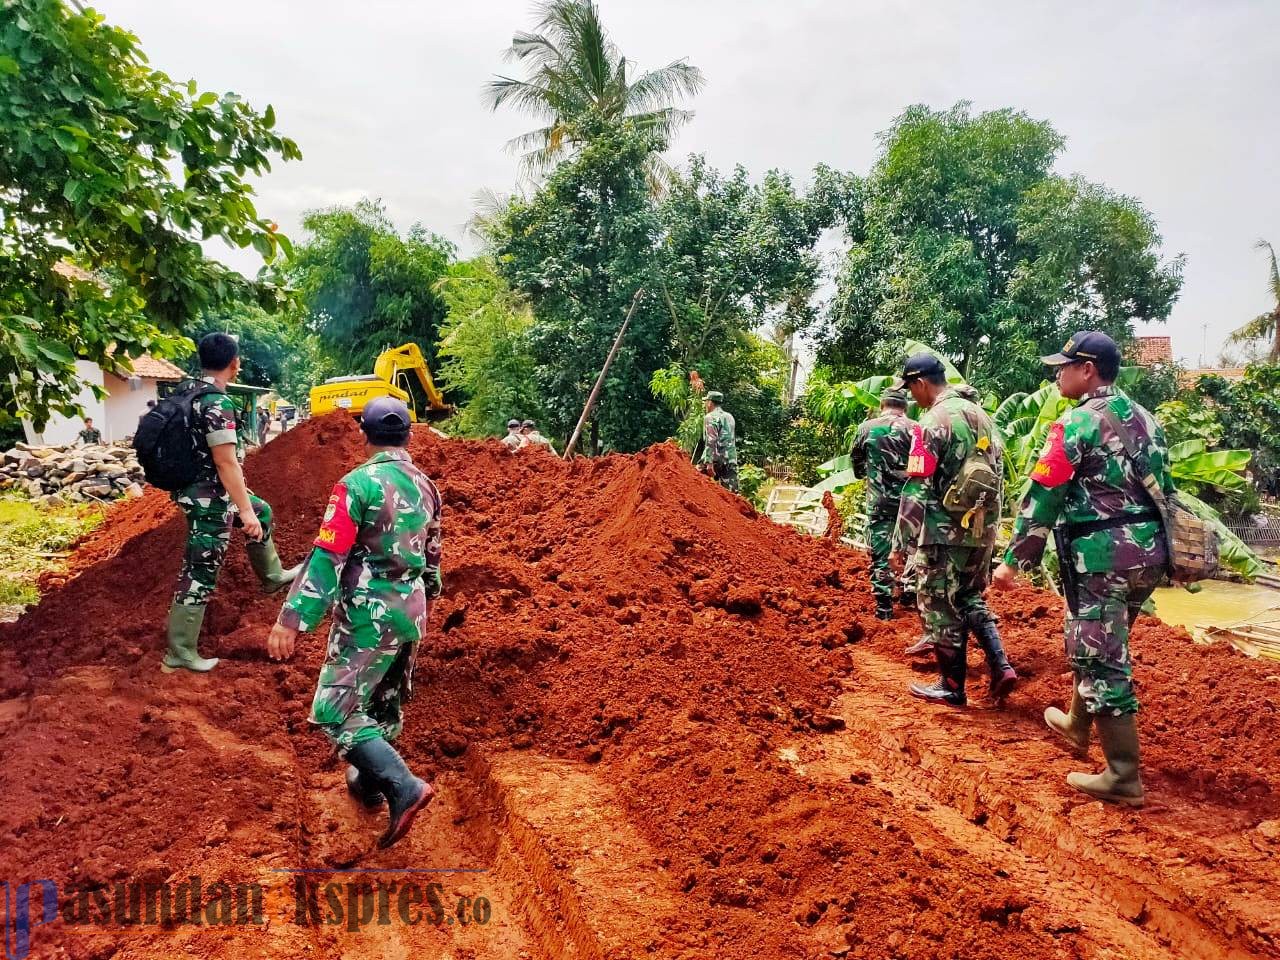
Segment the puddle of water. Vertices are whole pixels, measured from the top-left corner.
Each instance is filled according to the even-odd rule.
[[[1266,587],[1221,581],[1208,581],[1203,583],[1200,592],[1192,594],[1181,588],[1160,588],[1155,591],[1156,616],[1168,623],[1188,627],[1203,625],[1210,626],[1224,626],[1251,618],[1262,612],[1280,607],[1280,591]]]

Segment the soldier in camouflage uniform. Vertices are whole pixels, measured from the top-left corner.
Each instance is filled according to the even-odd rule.
[[[911,422],[906,415],[907,401],[905,391],[888,389],[881,396],[880,415],[865,421],[858,428],[850,452],[851,463],[856,474],[865,478],[865,509],[867,517],[867,539],[870,555],[870,577],[876,604],[876,617],[882,620],[893,619],[894,574],[889,560],[912,438]]]
[[[994,582],[1001,590],[1011,585],[1017,572],[1039,567],[1051,529],[1055,534],[1068,609],[1065,625],[1065,648],[1075,679],[1069,713],[1051,707],[1044,713],[1047,724],[1080,751],[1088,750],[1091,726],[1096,725],[1108,768],[1099,775],[1069,774],[1068,783],[1091,796],[1139,807],[1143,801],[1136,722],[1137,702],[1127,639],[1139,610],[1165,576],[1169,556],[1158,510],[1146,490],[1144,478],[1149,469],[1168,498],[1174,494],[1165,437],[1152,415],[1113,385],[1120,367],[1120,351],[1110,337],[1098,332],[1079,332],[1058,353],[1044,359],[1056,369],[1060,393],[1081,403],[1061,416],[1050,431],[1016,519],[1013,537]],[[1139,453],[1139,464],[1129,457],[1119,431],[1125,431]]]
[[[431,785],[413,775],[391,744],[403,729],[402,703],[409,698],[415,658],[434,599],[441,594],[441,499],[433,482],[414,465],[406,448],[410,432],[409,411],[401,401],[384,396],[366,405],[361,418],[371,457],[336,484],[304,574],[296,581],[268,641],[268,652],[275,660],[291,655],[298,632],[316,628],[333,604],[337,603],[326,655],[309,716],[348,761],[347,784],[353,796],[371,808],[387,800],[391,820],[378,845],[388,847],[406,833],[416,815],[435,795]]]
[[[736,427],[734,417],[722,408],[723,394],[718,391],[710,391],[703,397],[705,410],[703,429],[704,447],[701,464],[705,472],[730,491],[737,493],[739,489],[738,466],[735,432]]]
[[[301,568],[284,571],[272,538],[272,518],[270,506],[247,490],[240,464],[244,456],[243,440],[237,430],[236,405],[225,389],[238,376],[240,361],[236,339],[218,332],[203,337],[198,347],[204,382],[215,388],[193,400],[192,419],[198,438],[196,445],[198,464],[197,480],[172,496],[186,517],[188,532],[182,567],[168,621],[168,648],[161,665],[166,673],[180,668],[205,673],[218,664],[217,658],[202,658],[198,652],[198,640],[208,601],[216,585],[234,527],[242,527],[247,535],[246,551],[265,592],[272,593],[289,585]]]
[[[973,631],[983,649],[991,672],[990,695],[997,701],[1008,695],[1017,677],[1005,654],[995,621],[982,596],[988,582],[1000,507],[999,486],[988,507],[954,515],[943,503],[969,457],[981,457],[993,468],[998,486],[1001,468],[1001,446],[993,423],[982,408],[960,396],[947,384],[945,367],[934,355],[922,352],[907,360],[899,385],[906,385],[925,412],[913,428],[913,436],[895,537],[895,549],[900,554],[910,545],[917,547],[918,599],[926,630],[933,638],[941,678],[932,685],[912,684],[910,693],[921,698],[957,706],[965,706],[966,652],[968,632]]]
[[[85,445],[98,445],[102,444],[102,434],[94,425],[92,418],[84,418],[84,428],[78,434],[78,442]]]

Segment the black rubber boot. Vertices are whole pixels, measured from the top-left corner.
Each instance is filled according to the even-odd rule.
[[[912,684],[908,690],[913,696],[934,702],[960,707],[967,706],[967,698],[965,692],[966,660],[963,643],[959,649],[935,643],[934,651],[940,674],[939,679],[932,684]]]
[[[408,832],[417,814],[428,805],[435,793],[429,784],[413,775],[395,749],[383,739],[377,738],[359,743],[348,751],[347,759],[357,770],[361,779],[376,785],[388,801],[389,811],[388,827],[378,842],[378,848],[384,849],[394,844]]]
[[[383,805],[385,798],[378,787],[362,777],[359,768],[349,764],[346,771],[346,782],[349,793],[362,805],[367,808],[375,809]]]
[[[890,599],[876,598],[876,610],[875,614],[876,618],[883,621],[892,620],[894,615],[892,600]]]
[[[918,601],[916,592],[912,591],[903,591],[900,595],[898,601],[899,605],[904,609],[908,609],[913,610],[917,609]]]
[[[968,624],[984,653],[990,672],[989,694],[991,699],[999,701],[1008,696],[1018,679],[1018,675],[1010,663],[1003,648],[995,617],[987,611],[975,611],[967,616]]]

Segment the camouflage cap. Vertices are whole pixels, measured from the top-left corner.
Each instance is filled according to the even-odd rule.
[[[703,398],[704,401],[710,401],[718,404],[723,403],[724,399],[722,392],[714,390],[708,392]]]
[[[908,400],[906,393],[904,389],[891,387],[884,389],[880,395],[880,401],[882,405],[887,405],[904,408],[907,406]]]
[[[522,427],[529,427],[531,428],[536,426],[535,421],[531,419],[526,419],[519,425]]]
[[[521,421],[517,419],[513,418],[508,420],[506,425],[508,429],[515,429],[521,427]]]

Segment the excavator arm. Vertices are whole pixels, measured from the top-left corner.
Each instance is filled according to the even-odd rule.
[[[375,360],[374,377],[391,384],[396,384],[398,375],[402,372],[412,372],[426,397],[428,405],[427,418],[433,420],[444,419],[453,413],[453,407],[446,403],[442,394],[435,384],[420,348],[414,343],[408,343],[395,348],[386,350]]]

